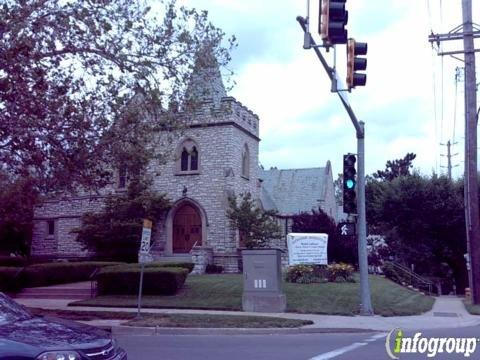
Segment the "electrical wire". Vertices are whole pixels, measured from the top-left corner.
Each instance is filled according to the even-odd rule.
[[[444,74],[444,58],[442,55],[441,60],[441,94],[440,123],[440,142],[443,142],[444,124]]]
[[[432,44],[432,72],[433,94],[433,100],[434,122],[434,137],[435,151],[434,149],[435,157],[435,172],[439,173],[438,172],[439,166],[439,150],[438,131],[439,133],[438,125],[437,102],[437,81],[436,66],[435,59],[437,54],[434,52],[439,52],[441,44],[437,44],[438,48],[436,50],[433,42]],[[431,33],[433,33],[433,24],[432,9],[430,4],[430,0],[426,0],[426,4],[429,22],[430,28]],[[443,68],[442,70],[442,79],[443,77]],[[443,100],[443,92],[442,94],[442,102]],[[443,120],[442,122],[442,128],[443,126]]]
[[[435,154],[437,154],[435,157],[435,172],[439,173],[438,172],[438,129],[437,108],[437,104],[436,77],[435,62],[434,60],[436,56],[432,46],[432,72],[433,94],[433,99],[434,121],[434,127],[435,131],[434,132]]]

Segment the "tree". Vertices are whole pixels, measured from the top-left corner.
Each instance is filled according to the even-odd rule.
[[[257,206],[256,202],[252,197],[251,193],[239,195],[239,204],[236,197],[229,197],[229,207],[227,210],[227,215],[235,229],[239,230],[240,236],[243,239],[244,245],[247,249],[264,248],[268,246],[268,241],[276,238],[281,237],[280,228],[275,218],[276,212],[271,210],[266,211]]]
[[[337,179],[333,182],[334,186],[335,198],[336,202],[338,205],[342,205],[343,203],[343,173],[339,173]]]
[[[117,166],[120,160],[131,165],[154,156],[153,147],[148,147],[148,139],[160,129],[170,128],[173,117],[168,116],[167,106],[184,102],[185,89],[196,58],[212,61],[212,57],[203,55],[213,53],[221,66],[229,60],[228,50],[220,45],[225,34],[208,22],[207,13],[176,6],[174,0],[159,0],[164,6],[160,19],[143,1],[121,0],[58,1],[54,0],[4,0],[0,9],[0,163],[12,179],[27,177],[32,179],[36,188],[43,193],[55,190],[74,189],[79,185],[84,188],[98,188],[109,182],[112,171],[106,164]]]
[[[318,210],[312,209],[312,213],[302,212],[293,216],[292,231],[302,233],[324,233],[328,234],[328,257],[329,261],[344,262],[352,264],[356,264],[358,260],[356,241],[354,237],[342,237],[338,235],[337,227],[334,220],[330,217],[320,208]]]
[[[93,251],[99,258],[119,261],[136,262],[140,244],[142,229],[143,219],[147,218],[154,222],[162,216],[170,207],[170,201],[163,195],[159,195],[151,191],[148,182],[135,178],[129,184],[127,192],[123,194],[109,195],[106,200],[104,209],[99,212],[85,214],[82,218],[82,226],[75,230],[78,235],[77,240],[84,244],[84,248]],[[155,227],[152,231],[153,236],[156,231]]]
[[[416,154],[412,153],[407,153],[403,159],[398,159],[391,161],[387,161],[386,166],[384,171],[379,170],[373,174],[373,178],[380,180],[387,181],[391,181],[396,178],[402,176],[406,176],[410,175],[410,170],[413,166],[412,162],[416,158]]]
[[[28,255],[32,229],[33,207],[37,195],[30,178],[20,179],[12,181],[4,174],[0,173],[0,187],[2,190],[0,193],[0,252],[13,253],[21,255]]]
[[[368,184],[366,193],[367,197],[367,217],[369,224],[374,226],[376,233],[384,235],[389,248],[397,261],[401,262],[408,266],[413,264],[417,273],[443,278],[448,276],[448,272],[452,272],[459,289],[463,289],[466,283],[466,273],[463,255],[466,251],[465,224],[463,202],[463,191],[461,183],[450,181],[447,177],[434,175],[430,178],[415,174],[408,176],[401,176],[389,181],[370,180]]]

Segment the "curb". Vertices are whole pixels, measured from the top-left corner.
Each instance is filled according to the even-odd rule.
[[[177,328],[155,327],[144,327],[122,326],[112,326],[110,328],[112,334],[116,336],[121,335],[150,336],[161,335],[272,335],[276,334],[283,335],[311,334],[328,333],[378,333],[383,331],[368,329],[342,328],[258,328],[254,329],[246,328]]]

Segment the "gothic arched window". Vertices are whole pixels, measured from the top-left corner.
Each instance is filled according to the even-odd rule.
[[[249,177],[250,159],[249,150],[247,144],[245,144],[245,145],[242,152],[241,167],[241,175],[246,178],[248,179]]]
[[[200,162],[198,145],[191,139],[187,139],[181,143],[177,149],[176,158],[176,172],[179,174],[198,174],[200,167]]]
[[[126,188],[127,182],[127,169],[126,165],[121,165],[118,171],[118,187],[119,189],[123,189]]]
[[[181,155],[181,171],[188,171],[189,155],[188,150],[187,152],[186,148],[183,148]]]
[[[195,171],[193,170],[198,170],[198,153],[196,147],[194,146],[190,154],[190,170]]]

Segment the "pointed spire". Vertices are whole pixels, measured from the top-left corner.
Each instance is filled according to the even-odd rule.
[[[226,97],[227,95],[223,82],[219,67],[218,61],[213,52],[213,47],[206,42],[198,52],[196,58],[193,72],[190,79],[190,82],[187,88],[186,98],[195,101],[212,101],[216,104],[219,104],[222,97]]]

